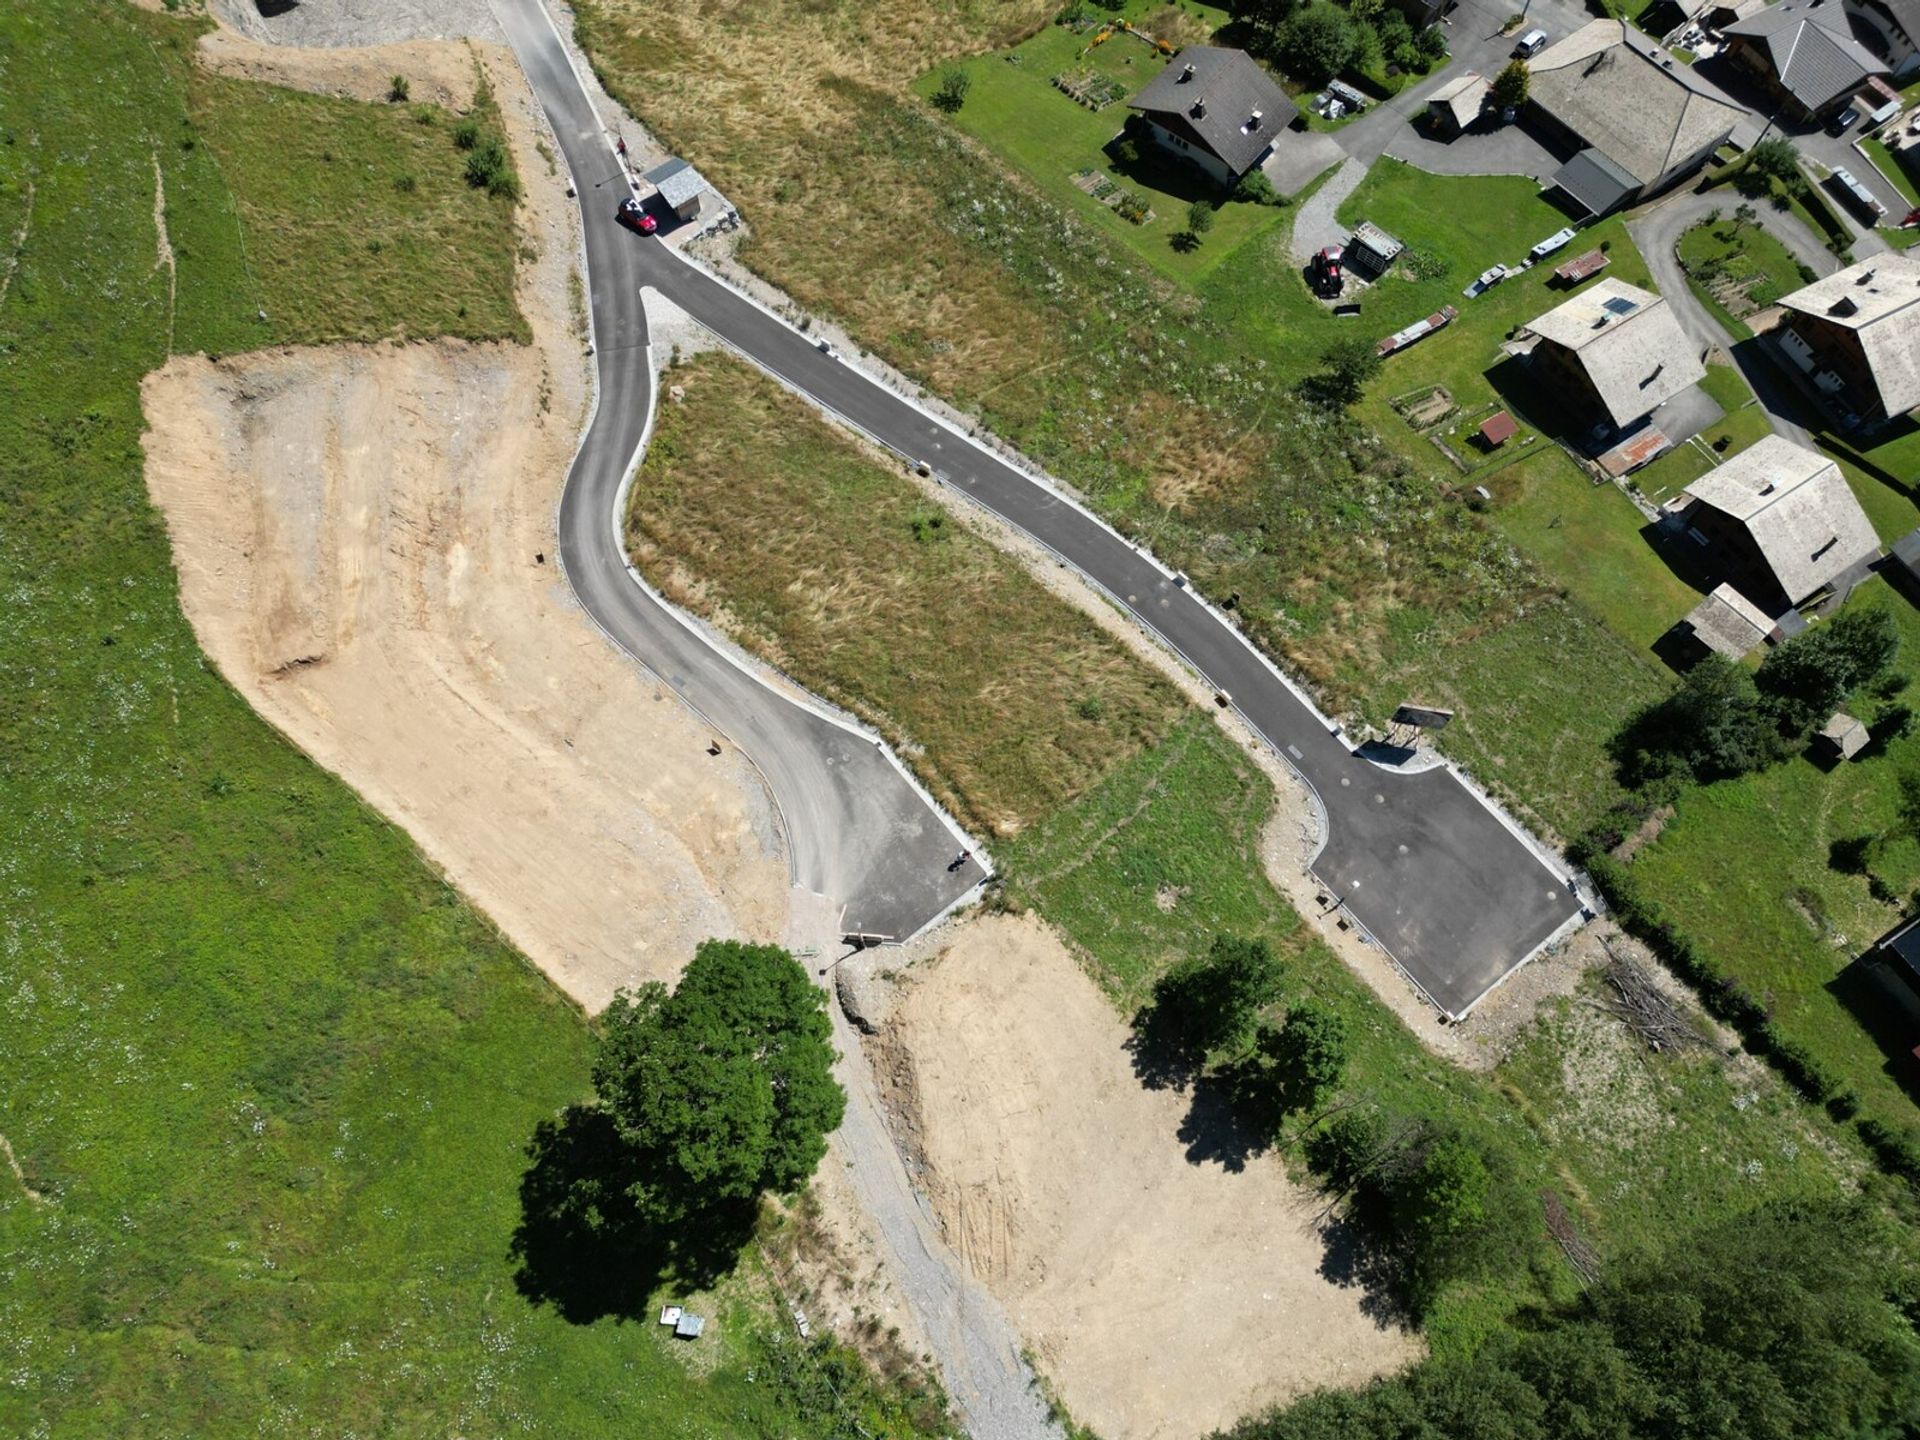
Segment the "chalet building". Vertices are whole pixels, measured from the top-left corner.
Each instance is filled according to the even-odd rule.
[[[1538,382],[1577,418],[1600,429],[1629,430],[1669,400],[1706,376],[1698,355],[1662,297],[1613,279],[1603,279],[1529,323],[1507,349],[1526,356]]]
[[[1888,74],[1888,66],[1855,36],[1852,19],[1840,0],[1782,0],[1724,28],[1728,58],[1772,97],[1788,116],[1812,123],[1836,116],[1872,76]]]
[[[1772,335],[1781,353],[1856,424],[1871,426],[1920,407],[1920,260],[1910,252],[1893,251],[1860,261],[1782,298],[1783,319]]]
[[[1863,565],[1879,557],[1879,538],[1833,459],[1771,434],[1693,482],[1665,508],[1712,552],[1716,565],[1739,592],[1770,616],[1806,603],[1864,574]]]
[[[1920,0],[1846,0],[1845,9],[1856,22],[1855,33],[1863,36],[1870,49],[1880,56],[1897,82],[1904,84],[1920,75]]]
[[[1266,159],[1277,140],[1298,117],[1298,109],[1267,72],[1242,50],[1194,45],[1181,51],[1128,105],[1143,120],[1148,136],[1164,149],[1184,159],[1229,188]]]
[[[1527,122],[1575,154],[1554,176],[1552,183],[1588,214],[1598,217],[1663,191],[1703,166],[1746,113],[1624,21],[1604,19],[1589,22],[1530,61],[1531,83]]]

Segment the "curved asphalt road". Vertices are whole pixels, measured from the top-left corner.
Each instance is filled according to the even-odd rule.
[[[496,6],[550,117],[581,189],[601,376],[600,406],[569,481],[561,515],[562,557],[584,605],[624,647],[667,677],[698,709],[731,727],[734,739],[761,765],[788,818],[797,874],[811,889],[850,900],[846,926],[904,936],[931,919],[978,877],[972,866],[955,878],[943,873],[955,842],[874,747],[772,693],[723,660],[630,579],[611,516],[619,484],[636,457],[651,397],[640,287],[650,284],[763,368],[886,447],[932,466],[943,479],[1057,553],[1106,590],[1222,691],[1319,794],[1330,833],[1312,869],[1354,918],[1446,1013],[1459,1016],[1580,911],[1567,883],[1448,769],[1390,772],[1357,755],[1232,627],[1154,562],[1088,514],[862,373],[821,352],[804,336],[664,246],[621,230],[612,219],[623,182],[583,90],[535,0]]]
[[[566,576],[585,609],[617,645],[659,675],[759,767],[782,813],[795,881],[846,905],[841,930],[904,939],[938,916],[984,878],[979,862],[946,869],[965,843],[872,738],[787,698],[731,661],[629,574],[616,512],[620,487],[637,462],[652,411],[652,367],[640,287],[657,281],[664,247],[621,229],[614,218],[618,201],[628,193],[621,167],[557,36],[537,0],[502,1],[495,11],[548,115],[580,195],[599,383],[598,405],[563,492],[559,521],[560,557]],[[685,271],[675,262],[668,278]]]
[[[1810,434],[1793,418],[1806,407],[1791,384],[1761,352],[1757,340],[1736,341],[1692,293],[1675,251],[1682,236],[1716,210],[1725,216],[1744,198],[1725,191],[1688,191],[1674,195],[1629,222],[1628,231],[1649,266],[1661,295],[1666,298],[1687,333],[1697,344],[1717,346],[1734,361],[1764,410],[1775,433],[1806,448],[1816,448]],[[1793,257],[1822,277],[1839,268],[1837,259],[1790,213],[1759,204],[1755,223],[1781,242]]]

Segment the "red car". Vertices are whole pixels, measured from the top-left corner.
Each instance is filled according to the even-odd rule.
[[[654,216],[647,212],[641,202],[636,198],[629,196],[621,201],[618,212],[619,223],[644,235],[654,234],[657,229],[657,222]]]
[[[1324,296],[1338,296],[1344,288],[1341,247],[1327,247],[1316,253],[1309,265],[1309,279],[1316,292]]]

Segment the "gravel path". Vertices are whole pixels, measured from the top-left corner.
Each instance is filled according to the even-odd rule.
[[[360,47],[411,40],[473,38],[504,44],[504,36],[486,0],[304,0],[270,16],[263,15],[255,0],[209,0],[214,16],[231,30],[257,40],[295,47],[330,48]]]
[[[1303,266],[1321,248],[1343,245],[1349,232],[1336,218],[1337,209],[1360,185],[1368,173],[1369,161],[1350,157],[1317,191],[1298,207],[1291,241],[1293,258]]]
[[[837,1071],[850,1102],[834,1143],[847,1160],[852,1187],[864,1211],[875,1223],[892,1263],[893,1276],[923,1326],[948,1390],[962,1413],[971,1440],[1064,1440],[1064,1433],[1052,1419],[1019,1348],[1018,1335],[998,1302],[965,1270],[943,1238],[926,1201],[916,1189],[885,1126],[871,1068],[861,1050],[861,1038],[834,1003],[835,1041],[843,1057]]]

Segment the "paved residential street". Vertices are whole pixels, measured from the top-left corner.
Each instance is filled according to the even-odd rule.
[[[740,747],[765,775],[783,817],[796,883],[847,903],[843,929],[900,938],[916,932],[975,886],[984,874],[977,860],[950,874],[946,866],[967,841],[950,827],[873,739],[777,692],[730,658],[629,574],[616,511],[621,484],[635,463],[652,406],[651,360],[639,291],[662,247],[629,234],[613,218],[627,185],[595,114],[537,0],[501,1],[496,11],[552,122],[581,196],[599,379],[598,407],[569,477],[560,512],[561,563],[582,605],[619,647],[666,681],[727,740]]]
[[[1226,620],[1165,569],[1056,491],[1015,469],[863,372],[821,352],[812,341],[657,242],[635,242],[642,277],[726,341],[825,409],[910,460],[926,462],[940,478],[1076,566],[1220,690],[1317,793],[1327,814],[1329,835],[1312,869],[1341,904],[1439,1006],[1457,1016],[1580,912],[1564,878],[1447,768],[1412,774],[1387,770],[1358,755]]]
[[[1735,193],[1681,191],[1629,222],[1629,233],[1646,260],[1658,288],[1690,337],[1702,346],[1717,346],[1733,360],[1755,394],[1776,434],[1812,449],[1812,436],[1792,418],[1803,408],[1795,390],[1762,353],[1755,341],[1737,342],[1704,307],[1689,288],[1675,251],[1681,236],[1715,210],[1728,215],[1741,198]],[[1823,276],[1838,268],[1838,262],[1791,213],[1758,205],[1756,223],[1780,241],[1796,259]]]
[[[796,706],[770,707],[762,689],[710,654],[626,579],[624,554],[607,518],[620,476],[636,450],[647,403],[638,284],[650,284],[728,343],[828,411],[913,462],[924,462],[950,484],[1078,567],[1220,690],[1318,793],[1329,832],[1313,868],[1330,893],[1442,1009],[1457,1016],[1581,911],[1564,877],[1447,768],[1400,774],[1363,759],[1227,622],[1160,566],[1078,507],[839,359],[658,241],[628,236],[589,198],[587,224],[605,389],[561,512],[563,556],[587,607],[672,679],[705,712],[739,729],[739,741],[761,760],[790,820],[802,794],[819,828],[793,842],[808,847],[809,885],[852,899],[854,913],[894,916],[904,935],[916,900],[929,920],[945,902],[925,875],[925,828],[899,799],[887,801],[883,834],[872,833],[866,784],[892,786],[877,765],[855,784],[845,743]],[[527,63],[538,94],[565,85],[579,99],[550,105],[590,198],[612,161],[592,155],[597,131],[562,56],[534,54]],[[824,850],[837,837],[855,852],[838,867]]]

